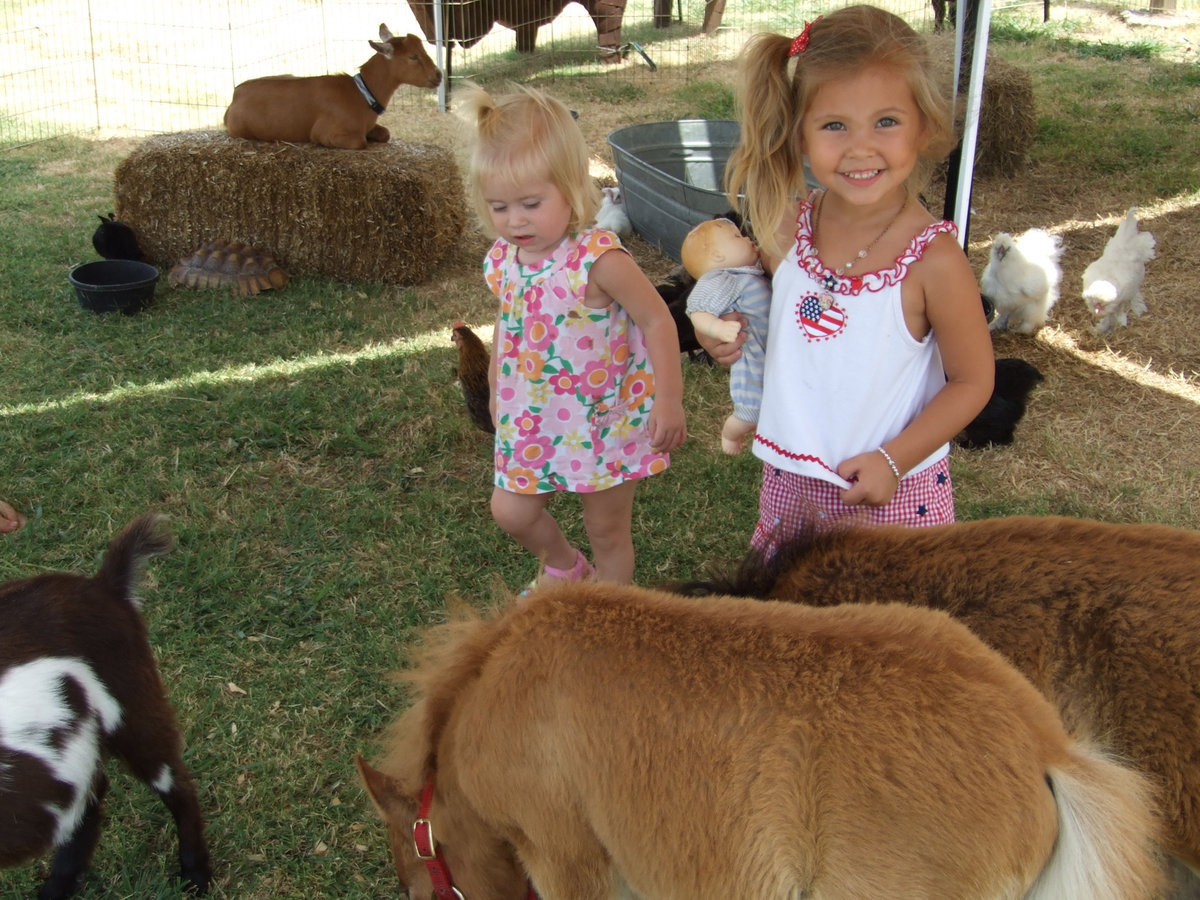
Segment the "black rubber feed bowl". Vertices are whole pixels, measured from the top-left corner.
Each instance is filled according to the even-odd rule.
[[[149,303],[153,297],[159,273],[155,267],[143,262],[127,260],[101,260],[80,265],[69,271],[68,280],[75,288],[81,307],[97,313],[120,311],[127,315],[133,315]]]

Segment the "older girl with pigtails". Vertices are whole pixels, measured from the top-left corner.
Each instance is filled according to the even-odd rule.
[[[950,440],[979,413],[993,390],[994,358],[974,273],[958,241],[954,224],[933,218],[917,197],[933,167],[953,146],[951,108],[932,75],[926,42],[898,17],[872,6],[851,6],[818,18],[794,38],[764,33],[752,37],[740,56],[737,95],[741,116],[741,142],[731,157],[726,184],[732,202],[744,196],[743,212],[754,229],[773,283],[762,405],[753,451],[764,463],[759,519],[752,544],[765,553],[802,530],[848,523],[930,525],[954,521],[954,505],[947,458]],[[712,354],[726,364],[737,358],[739,344],[709,342]],[[807,190],[804,160],[822,189]]]

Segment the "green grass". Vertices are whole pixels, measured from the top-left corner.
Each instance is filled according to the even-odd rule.
[[[1036,23],[1012,18],[1000,13],[992,21],[989,36],[991,41],[1006,43],[1021,43],[1060,53],[1066,53],[1080,59],[1103,59],[1111,61],[1136,60],[1154,60],[1163,54],[1164,46],[1161,42],[1152,40],[1140,40],[1128,42],[1112,42],[1076,36],[1076,29],[1070,21],[1055,23]]]
[[[441,292],[297,277],[282,291],[243,299],[221,291],[171,290],[162,280],[154,305],[136,316],[96,315],[81,309],[65,277],[72,265],[95,257],[89,244],[97,212],[110,210],[111,170],[128,146],[65,139],[0,155],[0,206],[16,211],[21,226],[0,231],[0,357],[9,373],[0,389],[0,495],[31,517],[25,530],[3,538],[0,580],[56,569],[92,571],[113,531],[147,508],[169,513],[179,542],[175,552],[151,564],[143,600],[153,640],[185,730],[217,861],[219,898],[394,896],[385,839],[359,789],[351,761],[355,750],[376,751],[375,736],[404,700],[387,675],[399,666],[412,628],[438,618],[450,593],[481,603],[530,579],[535,565],[490,519],[491,443],[463,414],[448,327],[459,314],[486,325],[494,302],[481,284],[452,310]],[[738,553],[753,523],[756,478],[749,456],[731,465],[698,439],[678,454],[675,470],[641,487],[636,519],[641,581],[688,577],[704,559]],[[166,816],[143,787],[118,776],[94,873],[81,897],[172,896],[173,838]],[[688,366],[689,393],[710,406],[713,439],[726,403],[724,373]],[[30,896],[41,866],[0,872],[0,897]],[[564,497],[555,506],[573,538],[583,540],[578,504]],[[697,485],[682,502],[680,485]]]
[[[96,316],[81,309],[65,277],[71,266],[94,257],[89,240],[98,215],[112,209],[112,170],[131,145],[62,139],[0,153],[0,359],[6,376],[0,386],[0,496],[31,516],[26,530],[0,538],[0,580],[58,569],[92,571],[113,531],[147,508],[169,513],[179,542],[175,552],[151,564],[143,597],[155,649],[185,731],[217,864],[216,898],[371,898],[397,895],[384,837],[357,783],[351,759],[356,749],[375,753],[378,732],[405,702],[390,679],[415,628],[441,617],[448,595],[482,604],[533,576],[533,561],[499,532],[488,514],[492,445],[463,414],[448,327],[458,317],[485,327],[494,317],[493,301],[478,279],[479,248],[471,242],[426,285],[408,288],[297,276],[285,290],[248,298],[159,287],[155,304],[137,316]],[[1118,196],[1170,197],[1200,190],[1196,66],[1130,54],[1117,60],[1063,46],[1053,31],[1027,28],[1020,37],[1000,35],[993,48],[1032,71],[1040,104],[1034,166],[1063,172],[1064,183],[1099,179]],[[724,371],[684,366],[692,440],[675,454],[672,470],[641,485],[634,513],[640,582],[700,576],[708,565],[740,556],[755,520],[759,465],[748,455],[732,460],[717,452],[716,433],[729,405]],[[1111,473],[1100,449],[1031,441],[1027,432],[1014,450],[953,455],[960,517],[1056,513],[1113,519],[1135,503],[1141,517],[1194,526],[1193,499],[1197,471]],[[141,786],[117,774],[95,868],[81,898],[175,898],[172,832],[166,814]],[[554,90],[583,112],[584,125],[615,118],[730,117],[729,66],[721,63],[686,81],[628,82],[580,73],[556,80]],[[1063,470],[1086,469],[1084,478],[1000,478],[997,462],[1021,454],[1043,454]],[[0,872],[0,898],[32,896],[41,863]],[[584,539],[577,504],[560,497],[554,508],[573,539]],[[1014,186],[979,186],[977,202]]]
[[[1000,13],[993,19],[990,35],[991,50],[1031,73],[1038,110],[1038,134],[1033,153],[1035,163],[1067,167],[1083,159],[1095,176],[1119,178],[1135,195],[1167,198],[1200,190],[1200,147],[1191,131],[1200,111],[1200,68],[1194,55],[1177,62],[1159,40],[1108,41],[1081,33],[1082,24],[1068,20],[1044,24]]]
[[[690,118],[724,120],[737,118],[732,89],[728,84],[709,80],[698,80],[684,85],[676,91],[676,100],[685,111],[679,117]]]

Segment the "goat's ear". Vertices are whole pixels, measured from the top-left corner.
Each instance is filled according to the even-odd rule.
[[[370,766],[360,754],[355,754],[355,762],[366,789],[375,807],[386,822],[400,824],[412,821],[416,816],[417,804],[404,791],[398,779],[377,770]]]
[[[393,36],[385,23],[381,23],[379,29],[379,36],[381,41],[389,41]]]
[[[374,50],[387,59],[392,59],[394,52],[394,46],[388,42],[384,42],[370,41],[369,44]]]

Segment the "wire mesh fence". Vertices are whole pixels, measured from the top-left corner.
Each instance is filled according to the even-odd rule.
[[[272,74],[310,75],[355,70],[373,53],[368,44],[385,22],[394,34],[417,33],[433,42],[432,0],[217,0],[201,4],[179,0],[0,0],[0,150],[66,134],[143,134],[218,127],[234,86],[245,79]],[[789,33],[842,0],[442,0],[443,36],[460,39],[431,52],[450,76],[440,97],[429,91],[403,90],[393,100],[393,108],[436,109],[464,78],[523,80],[585,75],[618,79],[652,78],[660,67],[688,68],[733,55],[750,33],[763,29]],[[935,3],[930,0],[883,0],[888,7],[922,30],[933,27]],[[995,7],[1029,6],[1040,12],[1046,0],[1001,0]],[[1150,5],[1191,8],[1200,0],[1149,0]]]
[[[414,12],[430,8],[430,0],[379,2],[365,0],[229,0],[199,4],[176,0],[0,0],[0,148],[18,146],[64,134],[141,134],[218,127],[234,86],[245,79],[271,74],[307,75],[356,70],[372,53],[368,43],[383,22],[396,34],[411,32],[428,37]],[[472,33],[447,48],[440,62],[450,73],[448,93],[463,79],[552,77],[554,72],[651,78],[659,66],[685,67],[723,52],[732,54],[752,30],[794,31],[831,4],[790,0],[586,0],[586,5],[560,0],[448,0],[442,5],[446,34],[463,25]],[[903,0],[892,7],[921,28],[933,22],[927,0]],[[436,108],[440,99],[431,91],[404,90],[392,101],[415,109]],[[519,52],[517,42],[536,43],[533,52]]]

